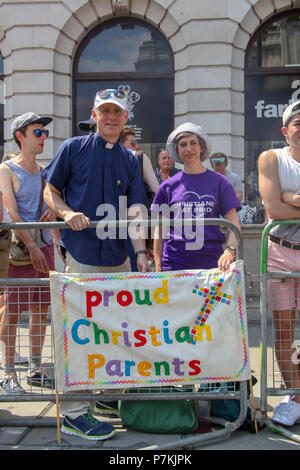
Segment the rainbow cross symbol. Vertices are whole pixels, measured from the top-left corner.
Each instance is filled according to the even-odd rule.
[[[203,305],[195,322],[191,330],[192,344],[197,343],[194,339],[196,333],[195,326],[202,326],[205,324],[211,313],[215,302],[220,302],[229,305],[232,299],[232,295],[221,292],[220,289],[224,282],[224,278],[215,277],[214,280],[213,285],[210,286],[210,288],[203,288],[196,284],[195,285],[192,291],[193,294],[197,294],[203,297],[204,301]]]

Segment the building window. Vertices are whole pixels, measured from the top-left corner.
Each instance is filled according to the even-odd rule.
[[[292,102],[300,99],[300,10],[294,10],[292,14],[290,12],[274,17],[262,26],[255,34],[250,42],[246,52],[245,71],[245,167],[246,201],[258,207],[258,211],[255,220],[256,224],[263,222],[264,216],[258,189],[257,159],[262,151],[285,146],[286,142],[281,132],[282,122],[282,115],[286,107]]]
[[[89,119],[95,93],[99,90],[108,88],[127,89],[129,98],[129,116],[127,124],[135,129],[139,147],[145,151],[155,165],[159,150],[165,146],[167,137],[174,127],[174,65],[173,56],[169,43],[159,31],[144,21],[130,18],[123,18],[104,23],[98,26],[83,40],[78,49],[75,57],[73,74],[74,80],[73,133],[78,136],[81,132],[78,127],[78,122]]]
[[[2,56],[0,53],[0,159],[2,160],[3,155],[4,151],[4,68]]]

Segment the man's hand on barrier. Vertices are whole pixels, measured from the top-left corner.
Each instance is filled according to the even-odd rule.
[[[146,254],[138,254],[137,259],[137,263],[138,271],[144,273],[150,271],[150,266],[149,268],[148,260]]]
[[[89,226],[90,225],[90,221],[89,217],[86,217],[82,212],[78,212],[68,211],[64,214],[64,219],[67,224],[75,231],[79,231],[83,230]]]

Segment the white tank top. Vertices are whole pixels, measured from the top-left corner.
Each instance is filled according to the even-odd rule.
[[[278,175],[280,183],[281,192],[290,191],[297,194],[300,194],[300,164],[291,156],[288,145],[286,147],[278,149],[271,149],[277,154],[278,162]],[[300,224],[293,225],[279,225],[275,227],[271,231],[272,234],[280,238],[284,238],[290,240],[300,242]]]

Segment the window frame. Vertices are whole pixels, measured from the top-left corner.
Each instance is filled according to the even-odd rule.
[[[290,66],[270,67],[259,67],[253,68],[248,66],[247,58],[254,43],[265,29],[275,22],[283,18],[290,16],[300,16],[300,7],[291,11],[287,11],[279,13],[273,16],[263,23],[255,32],[251,38],[248,44],[247,48],[245,52],[245,63],[244,65],[245,75],[258,75],[256,74],[265,75],[273,75],[284,74],[288,75],[291,74],[295,74],[297,66]]]
[[[118,17],[101,23],[88,32],[79,45],[76,51],[73,62],[72,85],[72,134],[76,136],[76,83],[86,81],[111,81],[115,80],[119,81],[130,80],[147,80],[151,79],[172,80],[172,93],[174,96],[174,77],[175,73],[174,66],[174,54],[168,40],[158,28],[141,19],[133,17]],[[171,69],[170,72],[163,71],[163,72],[156,71],[150,72],[138,72],[134,71],[128,72],[78,72],[78,66],[81,54],[91,38],[95,37],[108,27],[120,24],[121,23],[133,23],[139,25],[160,35],[169,53]],[[174,99],[173,101],[173,121],[174,119]]]

